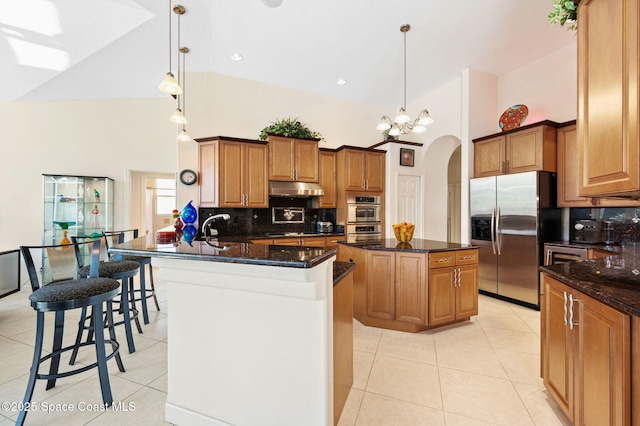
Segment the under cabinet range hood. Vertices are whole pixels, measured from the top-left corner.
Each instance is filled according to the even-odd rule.
[[[269,195],[277,197],[310,197],[323,196],[324,192],[323,188],[318,183],[300,182],[269,181]]]

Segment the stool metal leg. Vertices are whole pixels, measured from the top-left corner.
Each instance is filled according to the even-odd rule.
[[[16,421],[16,425],[23,425],[28,411],[24,408],[28,407],[34,392],[36,380],[40,363],[40,358],[42,353],[44,336],[44,312],[37,311],[36,339],[33,358],[33,359],[26,391],[23,400],[22,408]]]
[[[132,310],[134,313],[138,313],[136,302],[135,294],[134,277],[130,277],[129,280],[129,293],[131,297],[130,300]],[[135,315],[134,319],[139,334],[143,333],[138,316],[140,315]]]
[[[113,311],[113,304],[110,299],[107,303],[107,308],[106,319],[109,332],[110,339],[112,342],[112,348],[115,350],[118,346],[115,333]],[[125,369],[119,351],[115,356],[119,371],[125,372]]]
[[[69,363],[72,366],[75,362],[81,342],[87,316],[87,307],[82,307],[81,314],[79,322],[78,331],[75,342],[75,347],[72,353]]]
[[[146,289],[145,268],[145,264],[140,262],[140,282],[141,306],[143,317],[144,324],[149,324],[149,319],[147,305]]]
[[[157,310],[160,311],[160,309],[156,294],[153,276],[153,267],[151,263],[148,264],[149,268],[149,271],[150,283],[153,295],[153,297]]]
[[[56,355],[51,357],[49,373],[51,375],[56,375],[58,372],[60,361],[60,350],[62,346],[64,323],[64,311],[55,311],[55,324],[53,346],[52,353]],[[56,378],[50,378],[47,382],[46,390],[48,390],[54,387],[56,383]]]
[[[98,372],[100,383],[103,401],[106,406],[112,405],[113,401],[107,365],[106,362],[106,356],[104,340],[104,326],[102,314],[102,303],[92,306],[92,314],[94,327],[96,356],[98,367]]]
[[[135,353],[135,347],[131,327],[131,319],[129,295],[129,286],[128,279],[124,278],[126,279],[122,279],[120,308],[122,313],[124,317],[125,327],[126,336],[128,345],[129,353]]]

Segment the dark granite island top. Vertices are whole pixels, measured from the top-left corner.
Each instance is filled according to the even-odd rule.
[[[329,259],[337,253],[336,248],[280,246],[253,244],[247,242],[219,241],[195,241],[188,243],[184,241],[164,243],[159,242],[150,234],[147,236],[138,238],[110,248],[110,253],[117,254],[171,258],[202,261],[274,266],[297,268],[311,268]]]
[[[539,268],[541,271],[565,284],[590,296],[612,307],[628,314],[640,317],[640,245],[620,246],[620,252],[611,256],[579,262],[571,262],[553,265]]]
[[[384,239],[371,241],[350,243],[348,242],[340,242],[340,244],[368,250],[399,251],[420,252],[418,253],[458,250],[479,248],[473,245],[447,242],[423,239],[413,239],[408,243],[401,243],[394,239]]]

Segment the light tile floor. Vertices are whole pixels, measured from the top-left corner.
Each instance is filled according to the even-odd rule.
[[[343,426],[360,425],[470,425],[570,425],[546,391],[539,377],[539,312],[480,295],[479,315],[464,323],[415,334],[372,328],[354,321],[354,383],[339,424]],[[137,352],[128,355],[126,344],[121,345],[126,372],[121,374],[112,361],[110,366],[112,390],[118,409],[102,410],[96,370],[59,380],[55,388],[46,392],[44,381],[38,381],[33,400],[39,410],[28,413],[27,425],[100,425],[104,424],[163,425],[167,385],[167,308],[165,286],[161,280],[155,279],[161,312],[150,306],[150,324],[143,326],[144,334],[134,334]],[[35,331],[35,314],[28,302],[29,287],[0,300],[0,402],[19,403],[23,396],[32,355]],[[18,415],[3,403],[0,407],[0,426],[13,424]],[[64,344],[74,340],[79,311],[71,311]],[[92,354],[87,349],[77,361],[89,363]],[[124,342],[124,334],[118,329],[118,340]],[[45,349],[51,346],[50,337],[45,343]],[[68,406],[74,411],[63,411]]]

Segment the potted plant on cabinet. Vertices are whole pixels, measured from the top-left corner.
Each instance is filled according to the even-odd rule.
[[[549,23],[554,24],[558,23],[563,27],[568,23],[567,30],[577,30],[577,9],[579,0],[553,0],[553,10],[548,14]]]
[[[269,135],[289,137],[297,139],[308,139],[323,140],[323,139],[320,133],[310,130],[306,125],[302,123],[296,118],[295,119],[289,118],[285,118],[281,119],[277,119],[276,121],[262,129],[259,136],[259,140],[266,140]]]

